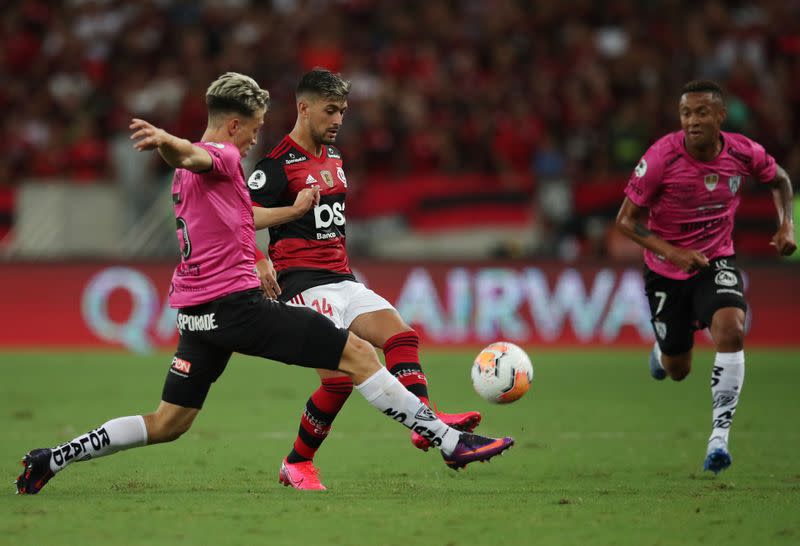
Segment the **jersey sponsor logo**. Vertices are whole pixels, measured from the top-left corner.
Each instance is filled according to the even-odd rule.
[[[308,159],[306,156],[302,155],[299,156],[292,152],[288,153],[288,157],[284,162],[285,165],[293,164],[305,161]]]
[[[261,170],[255,170],[251,175],[248,180],[247,184],[250,189],[254,190],[258,190],[264,187],[266,183],[267,179],[265,172]]]
[[[331,188],[334,186],[334,181],[331,172],[327,170],[322,170],[321,172],[320,170],[320,175],[328,187]]]
[[[741,176],[737,175],[738,176],[733,176],[729,177],[728,181],[728,185],[730,190],[732,194],[736,194],[741,184]]]
[[[198,331],[208,331],[217,329],[218,326],[215,320],[215,313],[211,313],[200,315],[187,315],[179,312],[177,316],[177,326],[179,330]]]
[[[727,287],[732,287],[738,285],[738,279],[736,275],[732,272],[727,270],[720,270],[716,275],[714,281],[716,285]]]
[[[704,177],[704,183],[706,187],[709,191],[713,191],[717,185],[719,180],[719,175],[715,173],[713,174],[709,174]]]
[[[346,188],[347,186],[347,182],[345,174],[343,169],[340,165],[338,168],[337,166],[337,176],[343,184]]]
[[[318,229],[323,229],[328,228],[333,224],[337,226],[341,226],[345,225],[345,219],[344,214],[345,204],[337,202],[332,205],[324,204],[318,205],[314,207],[315,227]]]
[[[341,159],[341,155],[334,148],[330,147],[328,147],[328,157],[335,159]]]
[[[190,373],[191,367],[191,363],[183,359],[174,356],[171,367],[172,369],[187,375]]]
[[[306,185],[313,185],[318,184],[318,181],[310,174],[309,174],[305,182]]]
[[[646,174],[648,166],[646,159],[642,158],[635,168],[635,176],[641,178]]]

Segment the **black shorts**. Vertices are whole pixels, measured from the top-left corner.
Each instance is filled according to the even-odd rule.
[[[694,346],[694,331],[708,327],[715,312],[721,308],[734,307],[747,311],[747,304],[744,297],[742,277],[735,263],[735,256],[717,258],[711,261],[709,267],[687,280],[676,280],[659,275],[645,266],[644,281],[652,318],[651,322],[661,351],[668,355],[675,355],[687,352]]]
[[[306,307],[296,307],[266,299],[260,290],[249,290],[232,294],[205,304],[179,309],[177,320],[180,336],[179,343],[163,388],[162,400],[184,407],[201,408],[211,386],[223,372],[233,352],[256,356],[311,368],[337,369],[349,334],[347,330],[338,328],[326,317]]]

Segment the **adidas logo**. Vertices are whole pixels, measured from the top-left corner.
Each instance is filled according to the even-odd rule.
[[[309,185],[318,184],[318,182],[313,176],[309,174],[306,180],[306,185]]]

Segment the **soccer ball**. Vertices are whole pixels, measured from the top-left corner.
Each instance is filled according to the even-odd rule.
[[[533,378],[533,367],[527,354],[519,346],[506,342],[496,342],[484,348],[477,356],[472,367],[471,376],[474,388],[479,395],[491,403],[503,404],[510,403],[519,399],[528,391]]]

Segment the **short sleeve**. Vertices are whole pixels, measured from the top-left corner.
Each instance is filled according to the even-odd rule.
[[[231,144],[225,144],[213,142],[199,142],[196,145],[206,150],[210,155],[212,159],[212,165],[211,172],[218,174],[220,178],[229,179],[235,177],[240,167],[241,154],[237,148]]]
[[[254,170],[248,179],[247,183],[252,201],[258,205],[264,207],[273,207],[278,204],[288,185],[288,179],[280,161],[270,158],[263,158],[256,166]]]
[[[659,192],[661,187],[664,169],[664,161],[661,154],[654,144],[645,154],[640,160],[630,177],[625,189],[625,194],[632,202],[638,206],[648,208],[652,206]]]
[[[777,167],[774,157],[769,154],[762,145],[754,141],[749,140],[752,161],[750,163],[750,174],[760,182],[765,183],[771,182],[776,177]]]

